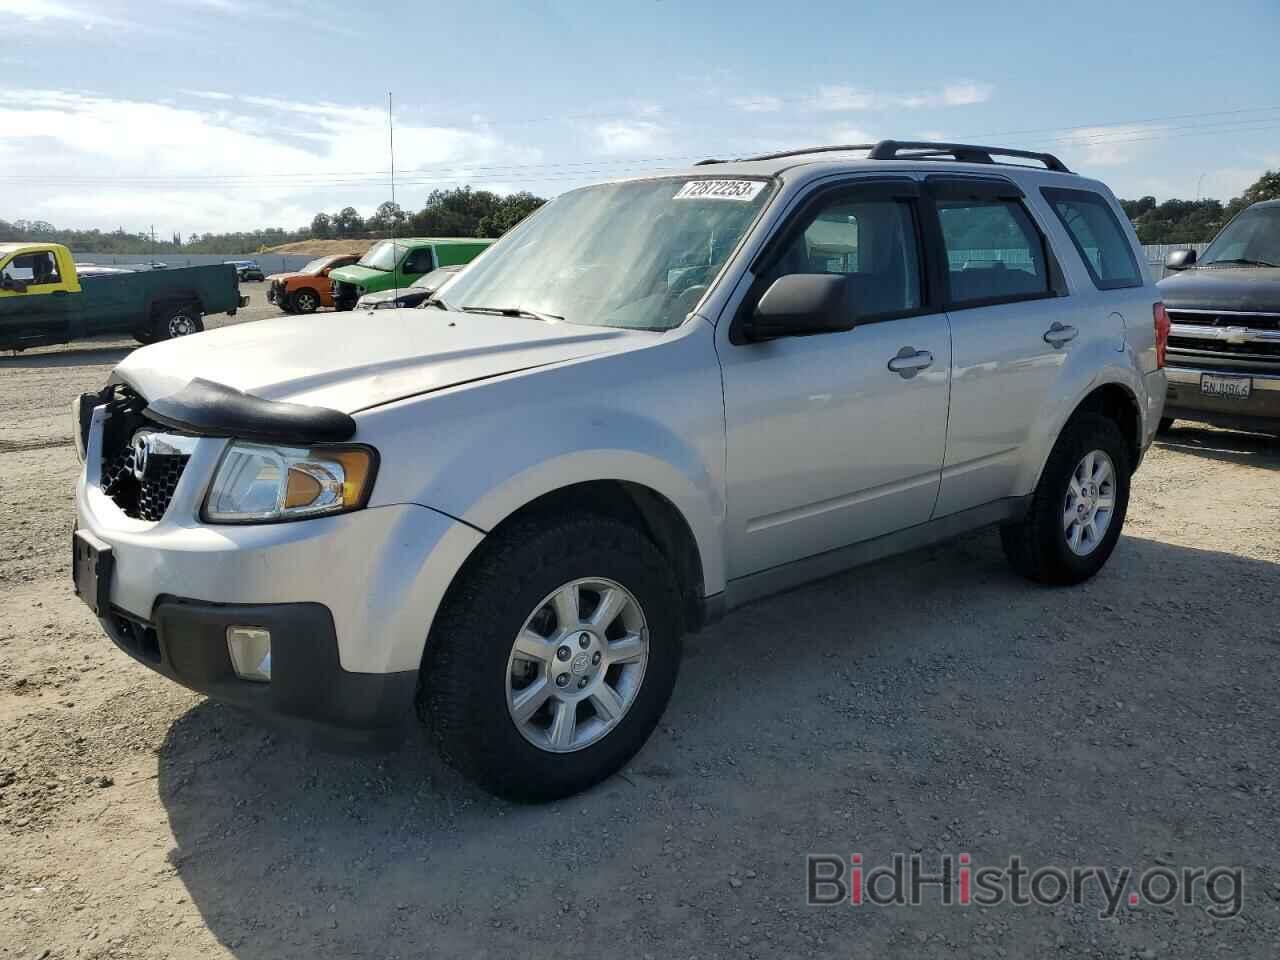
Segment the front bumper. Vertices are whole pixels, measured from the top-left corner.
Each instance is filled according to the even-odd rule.
[[[1164,417],[1203,422],[1230,429],[1256,430],[1273,433],[1280,431],[1280,375],[1259,373],[1239,368],[1217,368],[1168,365],[1166,369],[1169,378]],[[1204,372],[1235,376],[1249,376],[1252,380],[1251,394],[1247,400],[1206,396],[1200,390],[1201,376]]]
[[[418,504],[394,503],[326,517],[271,524],[217,525],[201,523],[200,510],[211,478],[228,440],[199,438],[159,521],[128,517],[102,490],[104,406],[96,407],[90,419],[85,464],[76,491],[77,527],[111,549],[110,580],[100,592],[104,626],[114,641],[150,667],[212,697],[324,731],[353,729],[352,739],[379,739],[391,714],[409,715],[413,688],[432,621],[451,581],[484,534],[446,515]],[[261,685],[237,679],[230,671],[225,635],[227,625],[262,626],[273,631],[272,681]],[[281,630],[283,653],[275,653],[275,629]]]
[[[239,604],[212,604],[166,596],[155,605],[152,620],[139,620],[115,611],[100,620],[115,645],[147,667],[193,690],[249,711],[271,726],[294,732],[324,748],[344,750],[389,749],[402,740],[417,685],[417,670],[378,674],[353,673],[342,669],[333,617],[325,606],[319,603]],[[233,668],[226,641],[228,626],[258,626],[271,632],[272,680],[268,683],[240,680]]]

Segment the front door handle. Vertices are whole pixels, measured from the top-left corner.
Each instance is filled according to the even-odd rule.
[[[907,346],[900,349],[897,355],[888,362],[888,369],[899,374],[906,380],[912,377],[919,371],[927,368],[933,364],[933,355],[928,351],[917,351],[913,347]]]
[[[1064,325],[1055,321],[1050,328],[1043,336],[1044,341],[1056,347],[1060,347],[1077,337],[1078,331],[1076,327],[1069,325]]]

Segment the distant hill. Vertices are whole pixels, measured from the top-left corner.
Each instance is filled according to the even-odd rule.
[[[375,241],[356,239],[313,239],[292,242],[265,248],[261,252],[265,253],[322,256],[345,254],[354,254],[363,255]]]

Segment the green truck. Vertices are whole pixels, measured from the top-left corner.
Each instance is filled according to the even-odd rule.
[[[361,295],[408,286],[419,277],[440,267],[467,264],[493,243],[493,239],[456,238],[400,238],[378,242],[355,264],[330,271],[332,297],[337,310],[352,310]]]
[[[225,264],[137,272],[87,267],[78,269],[67,247],[53,243],[0,243],[0,349],[11,350],[61,343],[102,334],[131,334],[141,344],[201,332],[205,314],[222,313],[232,315],[249,300],[240,294],[236,266]]]

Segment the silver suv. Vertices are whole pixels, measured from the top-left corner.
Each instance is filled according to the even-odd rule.
[[[1166,319],[1132,231],[1109,190],[1047,155],[969,145],[883,142],[700,164],[684,173],[625,180],[566,192],[508,233],[422,309],[375,311],[353,328],[345,316],[282,317],[149,346],[121,362],[103,391],[80,398],[75,416],[86,465],[77,490],[74,583],[115,643],[144,664],[183,684],[331,742],[394,743],[414,705],[451,762],[490,790],[525,801],[567,796],[623,766],[652,732],[674,688],[684,635],[759,597],[992,523],[1015,570],[1043,584],[1074,585],[1101,569],[1122,531],[1131,479],[1163,414]]]

